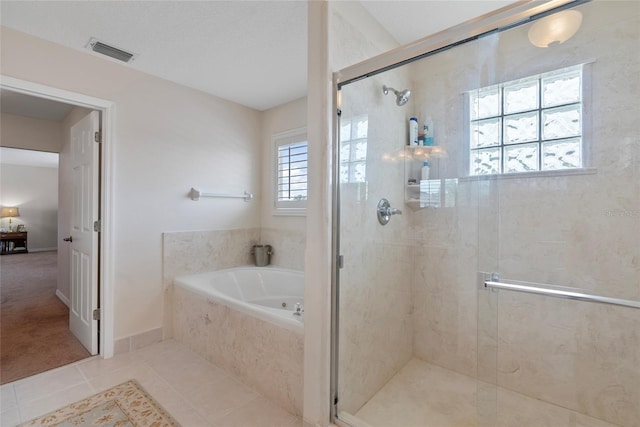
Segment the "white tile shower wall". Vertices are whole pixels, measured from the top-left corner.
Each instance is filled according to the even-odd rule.
[[[252,262],[250,251],[252,246],[260,242],[260,230],[256,228],[242,229],[181,232],[173,232],[163,233],[163,275],[164,307],[163,326],[165,339],[173,337],[172,303],[173,285],[173,279],[178,276],[186,274],[192,274],[251,264]]]
[[[202,297],[177,286],[174,290],[174,332],[176,340],[186,345],[195,352],[216,365],[232,373],[243,382],[295,415],[302,415],[303,365],[303,335],[277,326]]]
[[[413,337],[416,357],[455,371],[498,382],[500,386],[618,425],[637,426],[640,396],[640,315],[637,311],[502,292],[496,300],[477,302],[476,271],[499,271],[503,278],[578,287],[593,293],[638,300],[640,296],[640,247],[637,230],[640,226],[640,148],[637,129],[640,57],[636,54],[640,38],[639,5],[635,2],[591,2],[580,7],[584,16],[582,28],[572,40],[549,49],[537,49],[526,42],[526,27],[518,28],[447,51],[411,65],[417,103],[434,119],[436,142],[443,147],[447,155],[437,160],[437,172],[441,178],[457,178],[464,175],[463,96],[450,96],[475,88],[585,62],[590,83],[585,92],[590,100],[585,137],[590,153],[590,166],[597,168],[597,174],[459,182],[455,207],[416,211],[411,226],[419,240],[412,294],[414,309]],[[477,364],[478,342],[482,345]]]
[[[368,120],[366,182],[341,182],[340,207],[341,219],[340,252],[344,257],[344,268],[340,269],[339,358],[339,410],[354,414],[411,359],[413,352],[411,310],[411,286],[413,270],[414,248],[409,224],[412,213],[404,204],[404,147],[406,143],[407,115],[411,113],[411,102],[405,107],[398,107],[393,97],[383,95],[382,84],[406,87],[407,75],[402,69],[349,85],[343,89],[342,119],[346,120],[366,116]],[[387,198],[393,206],[402,210],[404,214],[395,216],[385,227],[378,223],[376,207],[380,198]]]

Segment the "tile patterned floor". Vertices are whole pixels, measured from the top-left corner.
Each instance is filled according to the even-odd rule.
[[[302,425],[301,419],[287,412],[241,383],[226,372],[203,359],[172,339],[133,352],[119,355],[110,359],[92,358],[1,386],[0,423],[3,427],[12,427],[18,424],[94,394],[130,379],[135,379],[185,427],[298,427]]]

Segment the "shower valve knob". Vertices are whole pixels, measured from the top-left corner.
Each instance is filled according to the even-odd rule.
[[[381,225],[386,225],[390,220],[392,215],[397,215],[402,214],[402,211],[396,208],[392,208],[388,200],[384,198],[379,201],[377,208],[377,216],[378,220]]]

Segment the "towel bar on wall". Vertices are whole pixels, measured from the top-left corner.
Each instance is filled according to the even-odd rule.
[[[640,302],[636,301],[609,297],[572,291],[557,289],[552,289],[536,286],[532,284],[525,285],[505,283],[490,280],[483,283],[485,288],[501,289],[519,292],[529,293],[554,297],[607,304],[640,309]]]
[[[242,198],[245,202],[253,199],[253,194],[245,191],[243,194],[232,194],[216,193],[212,193],[202,192],[192,187],[189,196],[193,201],[198,201],[201,197],[222,198]]]

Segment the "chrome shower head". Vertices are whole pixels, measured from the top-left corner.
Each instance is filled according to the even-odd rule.
[[[386,96],[388,94],[389,90],[393,91],[396,96],[396,103],[398,106],[402,106],[406,104],[410,98],[411,94],[410,90],[406,89],[402,91],[399,91],[393,88],[383,85],[383,92]]]

